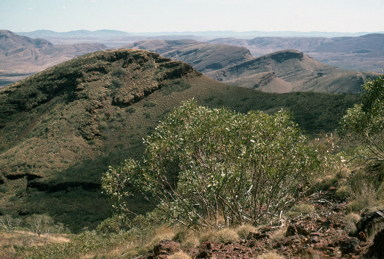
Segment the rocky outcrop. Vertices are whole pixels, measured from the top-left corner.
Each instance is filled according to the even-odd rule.
[[[333,190],[312,195],[307,202],[314,204],[316,210],[310,214],[293,218],[287,225],[287,229],[284,237],[276,238],[275,231],[281,228],[277,226],[269,226],[261,228],[256,232],[250,232],[247,238],[233,242],[219,243],[209,241],[201,243],[197,248],[184,249],[184,253],[188,254],[193,258],[254,258],[270,250],[287,258],[295,259],[304,258],[361,258],[364,256],[379,258],[384,258],[384,230],[377,234],[373,242],[369,242],[353,236],[349,236],[346,230],[346,221],[344,217],[346,210],[345,203],[339,203],[331,198],[335,194]],[[179,249],[179,244],[172,241],[163,241],[155,247],[154,253],[140,258],[166,258]],[[167,247],[168,246],[177,247],[177,249],[167,250],[161,247]],[[363,217],[362,222],[365,222],[367,217]],[[374,214],[369,214],[372,219]]]

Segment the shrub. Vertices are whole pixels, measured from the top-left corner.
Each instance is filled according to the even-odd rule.
[[[114,76],[119,77],[125,75],[126,72],[121,68],[119,68],[115,70],[112,72],[113,77]]]
[[[123,86],[123,82],[121,80],[114,78],[116,79],[112,79],[111,84],[110,83],[109,88],[113,89],[117,88],[121,88],[119,87]]]
[[[104,130],[108,128],[108,124],[104,122],[105,123],[102,123],[99,125],[99,129],[102,130]]]
[[[118,233],[122,231],[127,230],[131,227],[131,222],[124,216],[126,215],[112,215],[114,216],[108,218],[100,223],[97,228],[97,231],[104,234],[111,233]]]
[[[143,105],[143,107],[152,107],[156,106],[156,103],[150,102],[151,101],[146,101]]]
[[[102,179],[103,190],[115,200],[115,209],[131,213],[125,202],[125,197],[133,195],[143,195],[146,199],[158,204],[158,208],[168,220],[188,226],[219,227],[219,217],[223,217],[227,223],[243,224],[247,221],[254,223],[266,212],[274,213],[283,209],[299,184],[303,184],[313,178],[313,171],[319,167],[319,158],[320,154],[314,146],[308,146],[306,138],[292,121],[288,113],[281,111],[272,116],[261,112],[250,111],[246,115],[224,109],[211,109],[198,106],[195,101],[189,101],[168,115],[145,141],[147,146],[144,158],[141,162],[129,158],[120,167],[110,167]]]
[[[348,137],[354,140],[360,141],[367,146],[377,159],[382,160],[384,159],[384,140],[383,136],[384,132],[384,106],[383,102],[384,98],[384,74],[373,80],[369,80],[363,85],[362,102],[347,110],[347,112],[340,122],[341,126],[339,132],[341,136]]]
[[[129,107],[125,110],[130,113],[133,113],[137,110],[133,107]]]

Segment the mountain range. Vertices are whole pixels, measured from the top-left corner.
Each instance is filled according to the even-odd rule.
[[[27,76],[41,71],[47,68],[84,54],[95,51],[108,49],[105,45],[97,43],[87,43],[67,45],[54,45],[50,42],[44,39],[34,39],[27,37],[18,35],[9,31],[1,30],[0,33],[0,87],[19,80]]]
[[[329,65],[337,66],[346,69],[362,71],[371,71],[380,73],[384,67],[384,34],[380,33],[370,34],[355,37],[336,37],[332,38],[320,37],[290,37],[286,38],[280,37],[257,37],[253,39],[220,38],[209,41],[209,43],[216,44],[226,44],[248,48],[253,56],[265,55],[277,51],[288,49],[295,49],[305,53],[318,60]]]
[[[344,63],[349,60],[348,66],[353,67],[354,60],[359,59],[359,67],[376,66],[373,70],[378,71],[382,53],[381,47],[384,39],[383,34],[374,34],[357,37],[325,38],[255,38],[250,40],[238,39],[218,39],[208,42],[203,42],[191,39],[175,40],[166,40],[156,39],[139,41],[121,46],[119,48],[133,48],[154,51],[166,57],[185,62],[190,64],[199,71],[215,79],[232,84],[270,92],[309,91],[342,92],[357,92],[361,90],[360,85],[368,78],[373,78],[379,75],[374,73],[349,71],[317,62],[312,55],[333,56],[343,55],[344,59],[337,61]],[[34,39],[17,35],[8,31],[2,31],[0,43],[0,61],[1,85],[5,85],[69,59],[89,52],[106,49],[105,45],[97,43],[80,43],[69,45],[54,45],[45,39]],[[117,31],[100,30],[102,31],[88,32],[77,31],[70,35],[96,35],[108,37],[122,33]],[[276,62],[272,59],[277,56],[289,58],[283,62]],[[303,50],[307,54],[294,55],[294,48]],[[269,53],[262,56],[255,57],[255,50],[258,54]],[[362,56],[366,57],[362,63]],[[42,31],[40,35],[48,32]],[[53,31],[50,35],[56,35]],[[327,63],[333,63],[329,59]]]
[[[323,32],[315,31],[309,32],[287,31],[274,31],[270,32],[264,31],[247,31],[243,32],[229,31],[194,31],[172,32],[156,32],[150,33],[140,32],[142,33],[127,32],[115,30],[98,30],[94,31],[84,30],[77,30],[66,32],[56,32],[49,30],[36,30],[38,31],[26,32],[17,32],[17,34],[34,38],[47,38],[51,37],[74,38],[78,38],[80,37],[85,38],[89,37],[94,38],[98,37],[102,38],[113,37],[115,38],[129,36],[145,36],[149,37],[164,36],[189,36],[194,35],[194,36],[211,38],[226,37],[248,38],[263,37],[346,37],[366,35],[368,32],[347,33],[345,32]]]
[[[166,57],[170,58],[191,64],[194,68],[212,78],[229,84],[251,88],[267,92],[277,92],[281,93],[288,92],[307,91],[341,93],[351,92],[354,93],[361,91],[361,86],[366,79],[378,77],[378,73],[350,71],[324,64],[297,50],[284,50],[265,55],[258,57],[253,57],[248,49],[233,46],[225,44],[210,44],[192,40],[149,40],[147,41],[142,41],[122,46],[121,48],[136,49],[144,49],[156,52]]]

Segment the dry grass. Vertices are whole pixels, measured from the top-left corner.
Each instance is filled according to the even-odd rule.
[[[287,231],[287,227],[282,227],[276,230],[277,231],[272,232],[271,239],[272,243],[273,242],[277,240],[285,237]]]
[[[204,234],[200,237],[200,241],[202,242],[209,241],[220,243],[228,243],[233,242],[237,240],[239,240],[239,235],[232,229],[225,229],[215,232],[209,232]]]
[[[352,235],[356,234],[357,230],[356,223],[361,219],[360,215],[359,215],[355,213],[350,213],[345,216],[346,223],[345,227],[345,231],[349,234]]]
[[[352,192],[352,190],[350,186],[348,185],[344,185],[340,186],[337,190],[335,194],[335,197],[339,199],[345,199],[351,196]]]
[[[313,206],[309,204],[301,203],[303,204],[298,204],[293,206],[286,214],[287,217],[295,217],[301,214],[304,215],[306,215],[314,211],[315,210],[314,206]]]
[[[358,187],[352,188],[352,192],[354,195],[354,200],[350,203],[348,207],[348,211],[353,212],[359,212],[367,208],[374,206],[377,202],[377,195],[374,188],[373,184],[368,183],[363,180],[362,181]]]
[[[168,259],[188,259],[192,258],[187,254],[182,252],[178,252],[168,257]]]
[[[252,225],[248,224],[241,226],[236,229],[236,231],[240,238],[245,239],[247,238],[249,233],[252,232],[256,232],[257,230],[257,228]]]
[[[39,236],[34,233],[25,231],[18,231],[6,232],[0,231],[0,258],[16,258],[17,254],[20,249],[31,247],[41,247],[47,244],[54,243],[65,243],[70,241],[67,235],[43,235]]]
[[[284,259],[285,257],[276,253],[272,252],[267,252],[267,253],[257,256],[256,259]]]

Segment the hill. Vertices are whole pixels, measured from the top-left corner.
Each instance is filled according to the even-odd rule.
[[[361,91],[361,86],[365,79],[378,76],[377,73],[350,71],[324,64],[297,50],[283,50],[259,57],[230,67],[206,73],[208,76],[216,80],[235,85],[242,86],[269,92],[286,92],[309,91],[338,93],[349,92],[356,93]]]
[[[229,84],[256,89],[267,92],[276,92],[280,93],[302,91],[329,92],[351,92],[356,93],[361,90],[361,85],[365,79],[372,77],[377,77],[377,73],[349,71],[324,64],[297,50],[284,50],[262,56],[257,58],[253,58],[248,49],[236,47],[225,44],[209,44],[193,40],[146,40],[122,46],[126,48],[143,49],[156,52],[166,57],[170,58],[190,64],[197,70],[212,78]],[[299,46],[308,48],[332,40],[325,38],[319,38],[304,40],[298,38],[279,45],[277,46],[284,47]],[[274,42],[269,41],[259,44],[272,49],[275,48],[279,38],[273,38]],[[270,73],[267,75],[262,73]]]
[[[282,108],[293,112],[296,122],[309,134],[334,131],[345,110],[358,101],[359,95],[319,93],[312,92],[279,94],[256,91],[251,89],[224,84],[206,77],[187,64],[169,59],[148,51],[122,49],[91,53],[68,61],[0,89],[0,213],[22,216],[46,213],[52,216],[56,222],[63,222],[76,232],[85,227],[93,228],[109,215],[110,205],[107,198],[100,192],[100,178],[110,165],[118,164],[128,157],[140,157],[144,149],[142,138],[152,131],[160,119],[175,107],[179,106],[181,101],[193,98],[200,104],[212,107],[225,107],[242,112],[253,110],[261,110],[271,113],[276,112]],[[133,200],[138,214],[150,210],[153,206],[142,200]]]
[[[102,44],[81,43],[70,45],[59,45],[57,46],[44,39],[34,39],[27,37],[18,35],[9,31],[1,30],[0,33],[0,87],[16,81],[34,73],[39,72],[47,68],[81,55],[99,50],[104,50],[108,47]]]
[[[224,44],[209,44],[202,42],[186,39],[188,40],[154,40],[142,41],[122,46],[122,48],[143,49],[159,53],[159,54],[169,58],[187,63],[191,65],[197,70],[203,73],[227,67],[253,59],[253,57],[248,49]]]
[[[335,37],[331,38],[321,37],[258,37],[251,39],[220,38],[209,41],[209,43],[216,44],[226,44],[244,47],[250,50],[253,56],[258,56],[265,55],[269,53],[287,49],[296,49],[326,64],[340,67],[346,69],[365,71],[381,72],[384,67],[383,61],[384,52],[382,47],[384,40],[384,34],[380,33],[363,35],[356,37]]]

